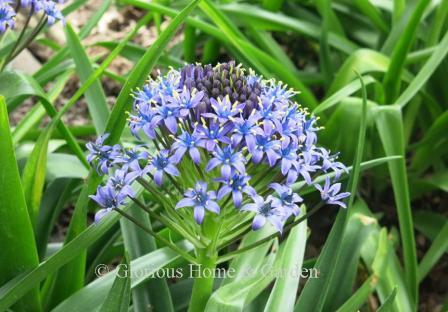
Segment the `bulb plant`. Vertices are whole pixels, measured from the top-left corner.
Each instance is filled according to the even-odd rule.
[[[144,228],[139,222],[119,208],[132,201],[171,230],[181,235],[195,247],[194,255],[187,253],[149,229],[147,231],[164,242],[187,260],[212,271],[218,264],[234,256],[238,251],[228,252],[226,247],[237,241],[250,231],[256,231],[263,227],[271,227],[274,235],[284,235],[307,216],[298,217],[302,203],[310,207],[309,215],[327,203],[345,208],[344,198],[349,196],[349,192],[342,192],[339,177],[348,169],[337,160],[337,156],[318,144],[319,121],[293,100],[297,92],[281,82],[261,77],[232,62],[215,65],[188,64],[179,70],[171,69],[166,75],[151,79],[134,94],[133,110],[129,112],[128,125],[137,142],[135,146],[105,145],[108,134],[101,135],[96,141],[87,144],[89,161],[99,173],[107,176],[107,182],[99,187],[91,198],[102,208],[96,213],[95,222],[99,222],[108,212],[115,211]],[[193,289],[192,301],[205,303],[212,290],[213,280],[199,277]],[[321,194],[318,203],[305,203],[297,185],[313,187]],[[144,204],[136,194],[134,184],[140,184],[155,200],[149,205]],[[325,175],[325,183],[321,186],[316,179]],[[244,250],[259,246],[264,240],[255,243]]]
[[[0,48],[5,49],[7,52],[4,57],[0,57],[0,67],[3,71],[6,66],[36,38],[46,25],[50,26],[59,21],[64,22],[64,17],[59,7],[66,0],[19,0],[15,1],[11,0],[0,0]],[[14,31],[17,27],[21,29],[17,38],[13,38],[7,43],[3,40],[6,36],[8,31]],[[26,17],[23,24],[17,25],[16,18],[21,13]],[[29,27],[33,16],[38,20],[37,25],[33,27]]]

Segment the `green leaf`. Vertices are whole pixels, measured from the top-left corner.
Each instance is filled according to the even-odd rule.
[[[128,261],[125,256],[125,262],[122,262],[118,267],[118,271],[116,275],[115,280],[105,300],[101,306],[100,312],[127,312],[129,308],[131,288],[130,270],[130,266]]]
[[[355,93],[361,89],[362,85],[359,80],[354,80],[346,85],[330,96],[326,99],[313,110],[313,113],[318,114],[334,106],[351,95]],[[363,79],[366,86],[372,83],[378,82],[371,76],[364,76]]]
[[[98,278],[67,299],[55,308],[52,312],[96,311],[101,303],[106,297],[108,292],[111,288],[118,271],[117,269],[108,272],[108,267],[104,266],[97,266],[97,273],[102,276]],[[149,279],[159,270],[173,265],[181,258],[178,254],[167,247],[152,252],[130,262],[131,271],[129,272],[131,280],[131,288],[134,289]],[[178,244],[179,247],[187,251],[193,250],[191,245],[184,242]]]
[[[441,34],[442,34],[445,21],[446,21],[448,14],[448,2],[442,1],[438,7],[436,12],[435,17],[432,22],[430,29],[428,29],[427,45],[430,46],[436,44],[439,40]]]
[[[337,309],[337,312],[345,312],[358,311],[367,300],[369,295],[373,292],[376,287],[378,283],[379,279],[383,278],[385,267],[389,259],[388,254],[390,249],[388,243],[387,237],[387,233],[386,229],[382,229],[379,235],[378,241],[378,245],[375,257],[372,264],[373,274],[367,278],[361,286],[356,291],[342,306]],[[367,216],[362,216],[365,218],[371,218]],[[341,289],[344,289],[343,286],[341,285]],[[347,265],[346,267],[348,268],[351,266]]]
[[[340,247],[341,251],[339,256],[333,265],[335,266],[335,272],[332,281],[332,285],[330,285],[325,304],[324,311],[334,311],[345,302],[351,299],[352,290],[354,287],[358,271],[358,265],[360,258],[360,252],[362,247],[372,231],[373,227],[377,222],[377,220],[360,213],[354,212],[357,207],[354,207],[349,217]],[[373,290],[373,283],[366,281],[366,285],[361,293],[369,289]],[[376,275],[373,279],[378,279],[378,273],[375,272]],[[355,298],[355,301],[360,300]]]
[[[388,299],[392,291],[397,287],[397,295],[391,304],[393,307],[392,311],[403,312],[414,311],[414,305],[407,289],[403,276],[403,272],[398,258],[395,253],[391,252],[385,266],[385,270],[382,275],[382,278],[378,280],[378,284],[376,290],[381,303],[385,303]],[[369,267],[374,268],[375,257],[378,246],[381,228],[377,224],[361,250],[361,255],[364,262]],[[373,214],[362,200],[358,200],[357,211],[373,218]],[[389,249],[393,250],[390,237],[388,237]]]
[[[229,270],[230,270],[236,273],[225,277],[221,283],[221,287],[234,282],[238,282],[251,277],[247,275],[247,271],[255,271],[259,269],[265,260],[264,257],[272,246],[273,240],[271,240],[235,257],[229,265]],[[258,231],[253,231],[245,235],[238,247],[240,249],[253,244],[270,235],[276,232],[272,227],[264,227]]]
[[[404,158],[388,163],[399,221],[404,261],[405,278],[408,289],[415,301],[417,298],[417,265],[416,248],[413,229],[413,225],[405,161]],[[380,138],[382,142],[386,155],[404,155],[404,138],[402,117],[399,106],[378,106],[375,120]]]
[[[74,189],[78,184],[76,180],[62,179],[49,184],[44,194],[42,199],[40,212],[37,220],[35,234],[36,232],[36,244],[40,258],[43,259],[45,255],[51,233],[59,215],[67,203]]]
[[[392,306],[397,293],[397,287],[395,287],[391,293],[387,297],[383,304],[378,308],[377,312],[393,312],[393,310]]]
[[[282,254],[281,263],[280,267],[282,272],[286,272],[286,274],[278,276],[276,280],[264,310],[267,311],[292,311],[294,308],[295,300],[299,284],[300,277],[302,273],[302,267],[304,256],[307,237],[307,223],[306,220],[297,225],[288,235],[288,237],[285,243],[285,250]],[[306,214],[305,206],[302,206],[299,218]]]
[[[44,107],[41,102],[32,107],[29,111],[20,121],[14,129],[13,134],[12,132],[13,143],[16,144],[23,139],[26,135],[37,127],[39,123],[44,117],[46,112]],[[55,82],[48,94],[48,98],[50,102],[54,102],[64,89],[64,88],[72,73],[69,71],[59,77]]]
[[[156,279],[151,279],[138,287],[134,288],[132,292],[133,300],[133,308],[135,312],[147,312],[148,306],[152,306],[156,311],[174,311],[173,305],[167,284],[167,281],[163,278],[154,278]],[[128,251],[131,259],[136,259],[157,250],[157,246],[154,238],[127,219],[121,219],[120,222],[122,235],[126,250]],[[138,207],[137,205],[133,204],[129,214],[140,221],[144,226],[151,229],[152,228],[148,214]]]
[[[448,251],[448,221],[445,221],[445,224],[436,237],[432,243],[431,246],[421,261],[418,268],[418,279],[420,283],[444,254],[444,253]]]
[[[0,189],[0,244],[2,250],[0,254],[0,285],[4,284],[18,275],[34,268],[38,266],[38,257],[35,245],[32,226],[28,212],[24,195],[22,188],[10,132],[7,109],[4,98],[0,96],[0,143],[0,181],[2,186]],[[38,285],[33,285],[33,287],[29,287],[27,291],[23,293],[24,297],[15,305],[14,310],[19,311],[41,311],[38,289]],[[7,308],[0,308],[3,312]]]
[[[98,134],[102,134],[104,132],[107,120],[109,116],[109,111],[105,94],[99,80],[95,80],[87,90],[86,89],[85,96],[89,111]],[[82,83],[85,83],[87,80],[94,72],[88,56],[81,43],[79,38],[68,23],[65,28],[68,47],[76,65],[76,70]]]
[[[196,33],[196,28],[195,28],[191,26],[186,26],[184,30],[184,40],[183,44],[184,52],[184,60],[188,63],[194,63],[196,59],[196,40],[197,42]]]
[[[32,78],[20,73],[12,72],[2,72],[0,75],[0,81],[3,81],[0,85],[0,94],[5,96],[8,99],[26,95],[29,96],[37,96],[41,101],[48,115],[52,118],[56,116],[57,112],[51,102],[35,80]],[[67,143],[71,148],[75,154],[86,167],[89,167],[87,160],[85,158],[83,151],[73,136],[67,128],[62,122],[58,122],[57,126],[60,132],[64,137]]]
[[[64,246],[61,250],[54,254],[36,268],[21,275],[16,277],[15,279],[4,285],[0,289],[0,311],[4,311],[16,302],[35,287],[39,286],[39,283],[47,277],[54,273],[63,266],[78,256],[83,252],[105,233],[119,220],[120,216],[118,213],[112,213],[107,216],[98,224],[94,224],[85,230],[75,238]],[[25,240],[19,245],[15,245],[14,248],[21,245],[28,247]],[[130,207],[126,206],[122,208],[126,212]],[[17,207],[16,201],[13,206]],[[26,249],[31,251],[32,247]]]
[[[281,261],[279,260],[284,248],[276,252],[278,253],[272,252],[266,257],[262,257],[263,261],[259,269],[246,271],[246,277],[227,284],[221,287],[213,293],[208,302],[205,311],[208,312],[215,312],[223,311],[227,312],[240,311],[268,286],[274,278],[274,274],[270,274],[270,272],[276,272],[280,267]]]
[[[282,6],[284,2],[284,0],[262,0],[262,4],[264,9],[271,11],[276,12],[274,11],[279,11]]]
[[[422,88],[440,64],[445,58],[448,52],[448,32],[447,32],[435,50],[425,64],[419,71],[418,73],[408,86],[400,95],[396,100],[395,104],[403,108]]]
[[[426,8],[431,1],[432,0],[420,0],[418,3],[406,27],[392,52],[390,65],[384,77],[383,83],[384,85],[386,97],[386,103],[393,103],[400,91],[401,84],[401,80],[396,77],[400,77],[403,69],[406,57],[410,49],[416,35],[416,30],[419,25],[421,19]]]
[[[322,311],[329,291],[332,287],[339,287],[333,283],[336,269],[333,264],[339,260],[341,255],[341,245],[348,218],[347,214],[349,214],[355,198],[361,167],[362,156],[363,157],[367,123],[367,101],[364,83],[361,77],[359,76],[362,85],[363,95],[363,103],[357,147],[354,159],[353,168],[348,185],[348,189],[351,193],[347,207],[348,212],[344,210],[339,211],[333,226],[322,251],[319,256],[315,266],[321,273],[321,277],[317,279],[309,279],[303,289],[296,305],[294,311]]]
[[[429,240],[433,241],[439,233],[445,224],[448,220],[448,218],[438,213],[427,210],[419,210],[414,213],[415,228],[428,238]]]
[[[47,156],[47,161],[46,180],[51,182],[51,181],[62,178],[68,178],[83,179],[87,178],[89,172],[79,161],[77,158],[72,155],[68,154],[60,153],[52,153]]]
[[[233,3],[226,5],[220,7],[223,11],[234,16],[252,23],[253,26],[258,25],[254,22],[261,22],[266,25],[271,29],[290,30],[294,31],[301,35],[305,35],[319,41],[322,31],[320,24],[316,24],[299,19],[296,19],[280,13],[275,13],[263,10],[253,5],[238,3]],[[358,48],[356,44],[345,38],[333,32],[328,35],[328,41],[330,45],[339,50],[348,54],[352,53]]]
[[[385,20],[382,15],[380,10],[373,5],[369,0],[355,0],[354,3],[357,8],[367,17],[368,17],[375,26],[380,30],[385,33],[389,32],[389,27],[385,21]]]
[[[22,178],[23,188],[31,221],[34,226],[36,222],[41,203],[42,193],[44,189],[46,173],[48,146],[53,128],[51,124],[46,131],[42,132],[35,144],[33,150],[28,159],[23,172]]]
[[[377,72],[385,72],[389,65],[389,59],[384,55],[376,51],[368,49],[359,49],[349,56],[339,70],[334,79],[334,80],[327,93],[327,95],[331,95],[338,91],[354,80],[356,77],[356,72],[363,74]]]
[[[334,31],[334,32],[342,37],[346,37],[344,30],[340,22],[332,9],[331,4],[331,0],[317,0],[314,2],[317,10],[318,10],[324,21],[323,24],[323,32],[327,32]]]

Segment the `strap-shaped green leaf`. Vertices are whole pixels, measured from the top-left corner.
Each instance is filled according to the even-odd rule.
[[[118,266],[118,271],[116,272],[116,276],[112,286],[105,300],[101,306],[100,312],[127,312],[129,308],[131,288],[131,280],[130,276],[131,272],[129,263],[126,256],[125,261]]]
[[[0,96],[0,174],[0,244],[1,248],[0,257],[0,285],[4,284],[18,275],[38,266],[38,259],[37,252],[34,241],[34,235],[23,192],[11,137],[8,118],[8,114],[4,98]],[[40,311],[40,302],[37,283],[24,292],[25,297],[16,299],[17,303],[14,309],[18,311]],[[7,308],[0,308],[3,312]]]
[[[105,94],[98,78],[96,81],[92,83],[90,87],[86,90],[85,95],[90,115],[98,134],[102,134],[104,132],[107,120],[109,116],[109,111]],[[86,52],[80,41],[80,39],[69,24],[67,24],[66,31],[67,44],[72,57],[74,59],[76,66],[76,71],[82,83],[85,83],[87,80],[94,72],[92,65]]]

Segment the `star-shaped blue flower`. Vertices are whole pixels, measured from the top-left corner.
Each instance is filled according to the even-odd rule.
[[[330,179],[327,175],[323,188],[321,185],[317,184],[314,185],[316,189],[320,192],[322,200],[329,204],[338,205],[343,208],[346,208],[346,204],[340,200],[347,197],[351,194],[348,192],[339,193],[341,189],[341,183],[336,183],[332,185]]]
[[[214,157],[209,162],[206,167],[206,172],[210,171],[219,165],[221,165],[221,174],[224,179],[229,179],[232,173],[232,168],[241,174],[245,174],[245,159],[240,152],[236,152],[230,147],[232,146],[227,146],[222,149],[217,145],[214,154],[213,152]]]
[[[243,193],[244,193],[252,197],[256,196],[256,190],[248,184],[250,177],[246,175],[235,174],[229,179],[219,178],[215,180],[224,184],[218,192],[218,199],[220,200],[226,196],[227,194],[232,193],[232,198],[236,208],[238,208],[241,206],[243,199]]]
[[[213,191],[207,191],[207,183],[202,181],[198,181],[193,189],[189,189],[184,193],[185,198],[182,199],[177,203],[176,208],[177,209],[184,207],[194,207],[194,219],[198,224],[202,224],[205,214],[205,210],[218,214],[220,213],[220,209],[219,205],[215,201],[216,197],[216,193]]]
[[[150,162],[148,166],[148,170],[154,174],[154,180],[157,185],[161,186],[163,182],[163,175],[166,173],[172,176],[179,176],[180,174],[178,170],[174,164],[176,163],[174,158],[169,156],[169,150],[161,150]]]
[[[256,213],[255,217],[252,223],[252,229],[257,230],[264,226],[267,220],[276,228],[278,232],[282,233],[284,223],[283,221],[284,217],[282,213],[279,209],[273,207],[271,200],[265,200],[260,196],[254,196],[253,199],[254,203],[244,205],[241,209],[243,211],[250,211]]]

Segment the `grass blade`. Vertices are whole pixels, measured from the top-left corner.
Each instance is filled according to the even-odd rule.
[[[423,258],[420,263],[418,269],[418,280],[421,282],[443,255],[448,249],[448,221],[446,221],[445,224],[438,234]]]
[[[292,311],[294,307],[297,291],[299,284],[300,275],[286,274],[286,276],[279,276],[276,280],[265,307],[265,311]],[[289,234],[285,244],[285,249],[281,259],[281,268],[282,272],[293,272],[294,269],[302,273],[302,268],[307,236],[307,223],[306,220],[297,225]],[[302,208],[299,218],[307,213],[304,205]]]
[[[35,144],[35,145],[28,159],[23,172],[22,178],[23,188],[31,221],[34,227],[36,223],[41,203],[42,194],[44,189],[46,173],[48,146],[53,127],[49,127],[46,131],[42,132]]]
[[[392,52],[390,64],[383,81],[386,97],[386,103],[393,103],[397,97],[401,86],[401,80],[396,77],[400,77],[403,69],[406,57],[410,49],[415,37],[416,31],[425,10],[431,0],[423,0],[419,1],[405,29]]]
[[[422,88],[440,64],[445,58],[448,52],[448,32],[447,32],[435,50],[425,64],[418,73],[408,86],[395,101],[395,104],[403,108]]]
[[[347,215],[350,211],[353,204],[360,174],[362,157],[363,157],[367,123],[367,101],[364,83],[361,77],[359,76],[362,85],[363,95],[363,102],[357,148],[354,159],[353,170],[348,183],[348,190],[352,193],[347,206],[347,210],[340,210],[335,221],[328,238],[321,252],[315,265],[321,272],[322,277],[318,279],[311,279],[307,281],[296,305],[294,311],[322,311],[331,285],[335,274],[335,266],[332,264],[339,259],[341,252],[340,248],[348,219]]]
[[[85,92],[85,96],[90,115],[92,118],[93,122],[98,134],[102,134],[104,132],[107,120],[109,116],[109,111],[105,94],[99,80],[97,78]],[[68,23],[65,29],[67,42],[71,55],[76,65],[76,71],[82,83],[85,83],[87,80],[94,72],[88,56],[80,41],[80,39]]]
[[[378,245],[374,260],[372,266],[373,271],[372,275],[367,278],[362,285],[342,306],[337,309],[337,312],[344,312],[359,311],[362,306],[367,300],[369,295],[373,292],[377,285],[379,280],[383,278],[384,270],[386,263],[387,265],[388,259],[389,245],[387,237],[387,232],[384,228],[380,232],[378,240]],[[370,218],[365,216],[363,217]]]
[[[142,285],[133,289],[132,293],[133,297],[133,308],[135,312],[143,312],[147,311],[148,306],[152,306],[156,311],[165,311],[167,312],[174,311],[174,309],[166,280],[162,278],[154,278],[146,282]],[[157,250],[155,239],[126,219],[121,219],[120,222],[123,239],[126,249],[129,253],[131,260],[136,259]],[[148,228],[152,228],[148,215],[141,209],[136,206],[138,205],[134,205],[128,214],[137,219]]]
[[[115,280],[105,300],[101,306],[100,312],[127,312],[129,308],[130,299],[131,285],[130,273],[131,273],[127,257],[125,257],[125,262],[120,264],[116,275]]]
[[[118,269],[115,269],[97,279],[69,298],[54,309],[53,312],[64,312],[95,311],[100,303],[106,298],[108,292],[111,288],[114,280],[117,274]],[[137,259],[131,261],[130,266],[131,288],[137,287],[150,278],[154,277],[154,274],[161,269],[174,266],[179,263],[180,256],[175,252],[168,248],[161,248]],[[192,251],[192,246],[183,241],[177,245],[184,250],[188,251]]]
[[[1,184],[0,193],[0,245],[2,249],[0,256],[0,285],[2,285],[18,275],[28,270],[38,267],[38,256],[34,241],[33,231],[22,188],[17,164],[12,143],[8,118],[8,114],[4,98],[0,96],[0,143],[0,168],[1,176],[0,180]],[[34,285],[23,293],[24,297],[14,306],[14,310],[19,311],[40,311],[40,301],[38,289],[38,285]],[[1,309],[3,312],[5,308]]]
[[[405,161],[403,158],[388,164],[396,203],[401,235],[405,273],[405,278],[408,289],[414,300],[417,300],[417,260],[410,201]],[[375,120],[380,138],[382,142],[386,155],[404,155],[404,138],[402,118],[400,109],[396,106],[378,106]]]

